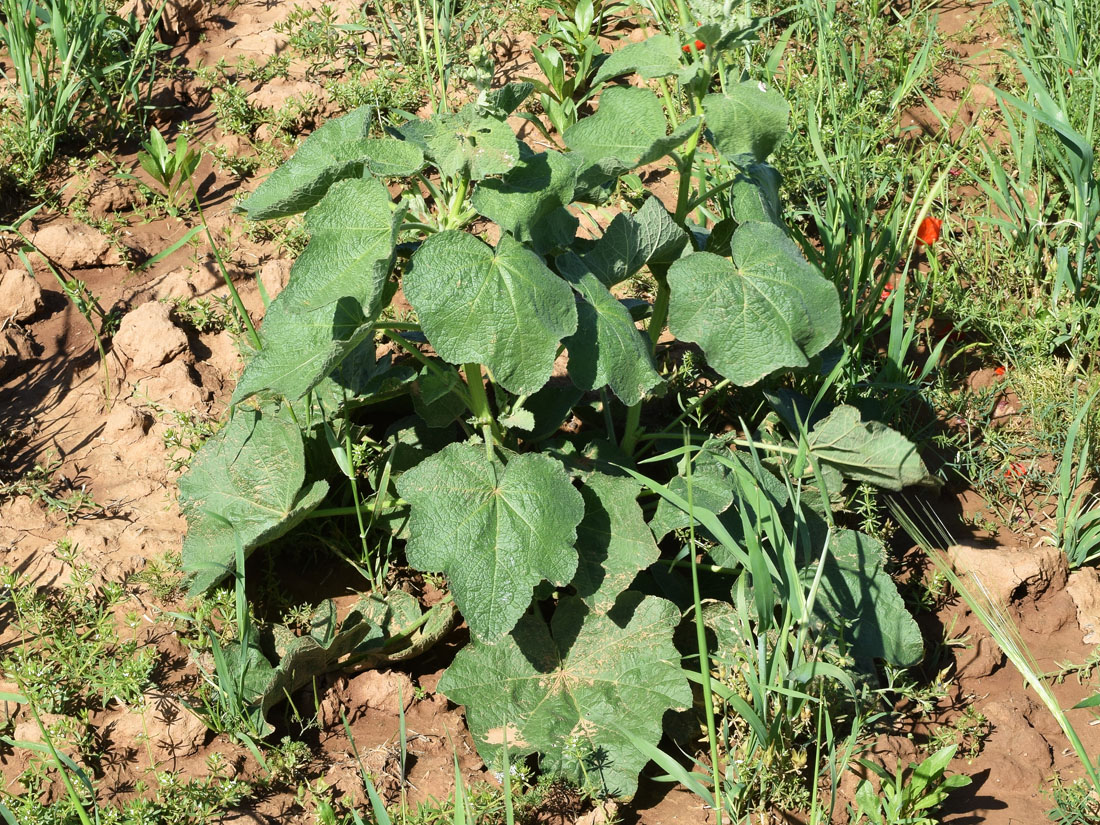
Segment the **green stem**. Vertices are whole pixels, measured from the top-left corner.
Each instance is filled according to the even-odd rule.
[[[188,178],[188,183],[200,220],[209,243],[215,260],[230,293],[233,304],[245,327],[252,345],[256,351],[262,350],[262,343],[257,331],[225,266],[217,245],[205,217],[204,211],[192,179]]]
[[[453,229],[461,227],[463,209],[470,182],[470,178],[468,172],[464,171],[459,180],[457,189],[453,194],[450,201],[448,213],[443,221],[443,229]]]
[[[466,379],[469,397],[471,402],[470,407],[476,421],[482,429],[487,451],[487,455],[492,461],[492,445],[494,441],[501,443],[503,435],[492,413],[482,374],[481,364],[474,362],[463,364],[463,369]]]
[[[337,507],[315,509],[303,518],[308,519],[336,517],[355,515],[358,509],[366,506],[366,502],[362,501],[357,505],[352,505]],[[397,497],[396,499],[389,499],[378,502],[376,506],[380,508],[395,508],[407,505],[406,501]]]
[[[691,469],[692,464],[689,460],[687,464],[687,497],[689,520],[689,551],[694,609],[694,618],[700,675],[714,786],[714,794],[716,822],[722,823],[722,792],[717,732],[710,676],[710,662],[706,636],[706,628],[702,610],[702,598],[699,583],[696,547],[695,520],[693,510],[693,477]],[[689,446],[687,433],[685,432],[685,446]]]

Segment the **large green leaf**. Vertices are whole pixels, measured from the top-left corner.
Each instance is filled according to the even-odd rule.
[[[919,627],[907,610],[894,582],[885,568],[885,549],[879,540],[855,531],[841,530],[833,534],[829,557],[825,564],[814,609],[821,619],[837,627],[854,655],[861,658],[881,658],[896,666],[909,666],[919,661],[923,653],[923,643]],[[807,584],[814,578],[816,566],[804,571],[803,576]]]
[[[413,119],[395,130],[401,137],[419,147],[435,164],[444,175],[452,178],[465,174],[475,181],[489,176],[507,173],[521,158],[521,144],[506,121],[481,114],[475,104],[467,104],[458,112],[437,114],[428,119]]]
[[[636,792],[639,772],[649,760],[631,741],[630,736],[655,746],[661,738],[665,711],[690,706],[692,695],[671,636],[681,617],[674,606],[665,600],[627,591],[610,614],[591,612],[579,598],[567,598],[559,604],[549,628],[538,615],[526,614],[508,637],[494,645],[474,644],[460,651],[439,683],[439,690],[454,702],[465,705],[468,722],[481,757],[491,766],[500,766],[505,742],[511,762],[534,751],[543,754],[540,763],[544,773],[564,775],[601,796],[630,797]],[[618,613],[624,618],[622,625],[611,618]]]
[[[567,129],[563,137],[568,148],[573,152],[582,174],[592,182],[594,169],[595,177],[613,178],[639,166],[656,161],[686,141],[699,125],[699,119],[694,117],[687,120],[670,135],[666,134],[667,124],[662,105],[656,95],[647,89],[628,87],[609,87],[602,93],[596,113],[579,121]]]
[[[628,44],[616,50],[604,61],[591,84],[594,87],[610,79],[626,74],[635,73],[646,80],[676,74],[681,68],[681,47],[670,35],[657,34],[638,42]]]
[[[476,638],[492,642],[513,628],[530,603],[534,586],[544,579],[561,586],[571,581],[577,567],[576,529],[584,514],[583,500],[559,462],[539,454],[514,455],[505,466],[499,459],[488,460],[484,446],[463,443],[450,445],[402,475],[397,482],[398,494],[410,503],[410,536],[406,551],[409,563],[419,570],[444,572],[448,577],[457,604]]]
[[[746,158],[751,158],[750,162],[763,163],[786,133],[790,107],[781,94],[756,81],[746,81],[728,89],[724,94],[708,94],[703,100],[707,128],[718,151],[727,158],[743,163]]]
[[[732,239],[732,261],[707,252],[694,253],[672,264],[667,278],[671,289],[669,326],[678,339],[699,343],[712,367],[738,385],[749,386],[780,367],[803,367],[839,334],[840,312],[837,288],[806,261],[794,243],[787,238],[779,227],[769,223],[750,222],[739,226]]]
[[[605,613],[611,609],[619,595],[629,587],[639,572],[657,561],[660,553],[636,499],[640,484],[628,477],[617,477],[594,472],[584,477],[581,489],[585,507],[584,517],[578,528],[577,548],[579,561],[573,584],[578,594],[594,612]]]
[[[903,487],[916,484],[934,485],[938,483],[924,465],[915,445],[899,433],[878,421],[863,421],[859,410],[852,406],[842,405],[832,410],[829,415],[814,426],[808,437],[810,451],[821,461],[834,467],[848,478],[868,482],[889,490],[900,491]]]
[[[488,366],[497,382],[514,394],[529,394],[538,391],[550,377],[560,341],[577,329],[577,311],[570,287],[550,271],[538,255],[506,234],[502,236],[496,250],[466,232],[447,231],[431,236],[414,254],[404,281],[405,296],[416,311],[425,335],[441,358],[455,364],[478,362]]]
[[[337,362],[369,334],[369,324],[376,316],[392,264],[395,244],[404,210],[395,209],[385,186],[375,179],[345,180],[331,187],[324,199],[306,214],[306,227],[311,236],[308,247],[292,268],[290,284],[269,306],[262,331],[264,347],[249,363],[234,393],[234,403],[264,389],[295,400],[317,385]]]
[[[423,166],[424,160],[421,150],[414,144],[390,138],[369,138],[371,107],[362,107],[342,117],[327,122],[306,139],[293,157],[273,172],[241,206],[251,220],[262,220],[286,216],[302,212],[320,201],[333,183],[341,179],[360,176],[365,170],[379,177],[412,175]]]
[[[531,242],[537,252],[546,252],[558,246],[568,245],[574,237],[579,222],[562,208],[572,202],[577,170],[565,156],[552,150],[541,153],[528,156],[501,178],[484,180],[475,189],[471,202],[480,214],[498,224],[520,241]]]
[[[582,299],[577,307],[578,318],[577,331],[564,342],[569,352],[569,375],[578,388],[590,390],[609,385],[618,398],[629,406],[637,403],[663,380],[656,370],[647,338],[636,326],[629,312],[575,254],[569,252],[556,260],[564,278],[569,281]]]
[[[606,287],[610,288],[632,276],[646,265],[667,265],[678,257],[687,240],[687,235],[673,220],[659,199],[650,196],[635,215],[622,212],[615,216],[605,233],[580,255],[584,264]]]
[[[300,429],[285,413],[268,408],[264,412],[239,409],[220,432],[204,444],[179,482],[181,507],[189,525],[182,552],[183,571],[193,575],[191,593],[204,592],[234,570],[238,541],[243,547],[246,556],[257,547],[286,533],[321,502],[329,487],[323,480],[306,485],[304,450]]]

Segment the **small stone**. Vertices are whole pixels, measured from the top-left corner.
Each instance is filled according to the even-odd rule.
[[[22,322],[33,316],[42,307],[42,291],[36,280],[24,270],[12,269],[0,275],[0,323],[7,321]]]
[[[170,361],[185,351],[188,344],[186,334],[171,320],[169,307],[156,301],[151,301],[130,312],[122,319],[118,333],[114,336],[113,347],[131,359],[135,368],[141,370],[151,370]]]
[[[103,233],[82,224],[54,223],[34,233],[30,239],[39,252],[64,269],[76,269],[119,265],[122,257]]]
[[[1032,548],[999,546],[995,548],[984,548],[965,545],[953,545],[945,552],[959,574],[971,573],[994,603],[1006,605],[1019,598],[1040,595],[1052,587],[1061,587],[1066,583],[1067,571],[1065,555],[1057,548],[1047,545]]]

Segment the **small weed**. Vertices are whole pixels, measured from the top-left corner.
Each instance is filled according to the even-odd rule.
[[[28,496],[34,502],[44,504],[50,511],[59,515],[70,525],[83,515],[96,511],[99,507],[83,485],[77,489],[70,480],[57,474],[63,463],[60,458],[50,460],[48,456],[41,463],[37,463],[19,478],[5,482],[0,482],[0,500],[14,498],[20,496]]]
[[[2,661],[2,668],[45,713],[73,713],[95,707],[105,707],[113,701],[131,703],[138,700],[147,686],[160,652],[153,646],[141,644],[138,639],[121,639],[116,630],[113,609],[124,597],[119,585],[103,585],[98,591],[91,587],[92,570],[79,561],[78,548],[67,541],[58,544],[57,553],[71,568],[70,580],[59,589],[42,589],[23,582],[16,573],[9,570],[0,571],[0,577],[15,615],[23,642]]]

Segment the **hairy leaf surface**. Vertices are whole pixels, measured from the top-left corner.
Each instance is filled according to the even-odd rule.
[[[506,234],[502,236],[495,250],[468,233],[447,231],[431,236],[414,255],[404,281],[405,296],[416,310],[424,333],[441,358],[453,364],[476,362],[487,365],[501,386],[518,395],[537,392],[550,377],[560,341],[577,329],[577,311],[570,287],[550,271],[538,255]]]
[[[833,534],[830,556],[826,561],[814,610],[823,620],[838,626],[856,656],[862,658],[881,658],[896,666],[909,666],[919,661],[923,654],[923,642],[919,627],[906,608],[893,580],[885,568],[885,549],[879,541],[864,534],[848,530],[840,530]],[[803,575],[807,583],[813,578],[815,568],[808,568]]]
[[[767,89],[762,83],[749,80],[732,87],[724,94],[709,94],[703,100],[706,124],[714,144],[720,153],[729,159],[743,163],[747,158],[756,163],[763,163],[786,134],[790,108],[784,97],[776,91]]]
[[[644,79],[652,79],[676,74],[682,68],[680,60],[681,52],[679,44],[669,35],[657,34],[638,42],[628,44],[615,50],[603,63],[590,84],[594,87],[610,79],[627,74],[635,73]]]
[[[639,572],[658,560],[659,551],[638,503],[639,483],[628,477],[618,477],[595,472],[584,477],[581,491],[585,505],[585,515],[578,529],[577,545],[579,564],[573,583],[579,598],[583,599],[594,612],[605,613],[611,609],[619,595],[629,587]]]
[[[773,224],[752,222],[739,226],[731,242],[733,261],[707,252],[695,253],[672,264],[668,278],[671,291],[669,326],[678,339],[699,343],[712,367],[738,385],[748,386],[782,367],[803,367],[838,335],[840,324],[839,298],[835,286],[805,260],[796,246]]]
[[[181,506],[190,526],[182,550],[183,571],[193,575],[191,593],[203,593],[234,570],[238,540],[243,546],[246,557],[255,548],[288,532],[323,499],[329,487],[323,480],[304,486],[306,480],[303,441],[297,425],[286,415],[269,408],[264,411],[239,410],[222,430],[204,444],[179,482]]]
[[[477,187],[472,198],[473,205],[481,215],[497,223],[520,241],[531,242],[536,251],[545,252],[572,241],[579,223],[562,208],[572,202],[576,178],[576,168],[562,153],[549,150],[525,158],[501,178],[482,181]]]
[[[423,571],[442,571],[448,576],[457,604],[476,638],[491,643],[509,631],[528,607],[534,587],[544,579],[561,586],[571,581],[577,567],[576,529],[584,514],[584,502],[559,462],[538,454],[514,455],[505,466],[499,459],[488,460],[483,446],[463,443],[450,445],[402,475],[397,482],[398,494],[411,504],[410,537],[406,551],[409,564]]]
[[[249,362],[234,394],[234,403],[266,389],[295,401],[319,383],[332,368],[370,333],[369,325],[377,314],[393,260],[394,246],[404,211],[395,208],[384,185],[373,179],[345,180],[333,186],[322,202],[306,214],[306,227],[311,236],[309,245],[292,269],[289,286],[269,306],[262,329],[263,349]]]
[[[575,156],[581,170],[595,169],[604,176],[611,178],[659,159],[686,141],[699,124],[699,118],[689,118],[670,135],[666,135],[666,121],[661,102],[654,93],[646,89],[627,87],[609,87],[602,93],[596,114],[581,120],[566,130],[563,140]]]
[[[241,206],[251,220],[263,220],[287,216],[304,211],[320,201],[334,182],[345,178],[358,177],[366,170],[379,177],[412,175],[424,165],[423,153],[414,144],[390,138],[368,138],[371,107],[362,107],[344,116],[327,122],[309,136],[291,158],[271,174]]]
[[[601,794],[630,798],[637,789],[638,775],[649,759],[635,748],[625,732],[655,746],[661,738],[664,711],[687,707],[692,695],[671,636],[681,616],[675,606],[662,599],[627,591],[610,614],[591,612],[581,600],[571,596],[560,603],[549,627],[536,615],[525,614],[510,635],[495,645],[475,644],[459,652],[439,683],[439,690],[453,701],[465,705],[470,728],[482,758],[491,766],[499,765],[506,740],[510,761],[534,752],[542,753],[541,767],[550,774],[559,773]]]
[[[557,263],[564,278],[571,283],[581,299],[577,307],[578,317],[577,332],[564,341],[569,353],[569,375],[577,387],[588,391],[609,385],[618,398],[628,405],[634,405],[663,380],[656,370],[646,337],[636,326],[629,312],[577,256],[570,252],[559,258]]]
[[[915,445],[901,434],[878,421],[863,421],[859,410],[852,406],[842,405],[835,408],[827,417],[816,424],[809,435],[809,450],[823,462],[832,465],[848,478],[869,482],[888,490],[899,491],[906,486],[917,484],[937,484],[936,480],[925,467]]]

